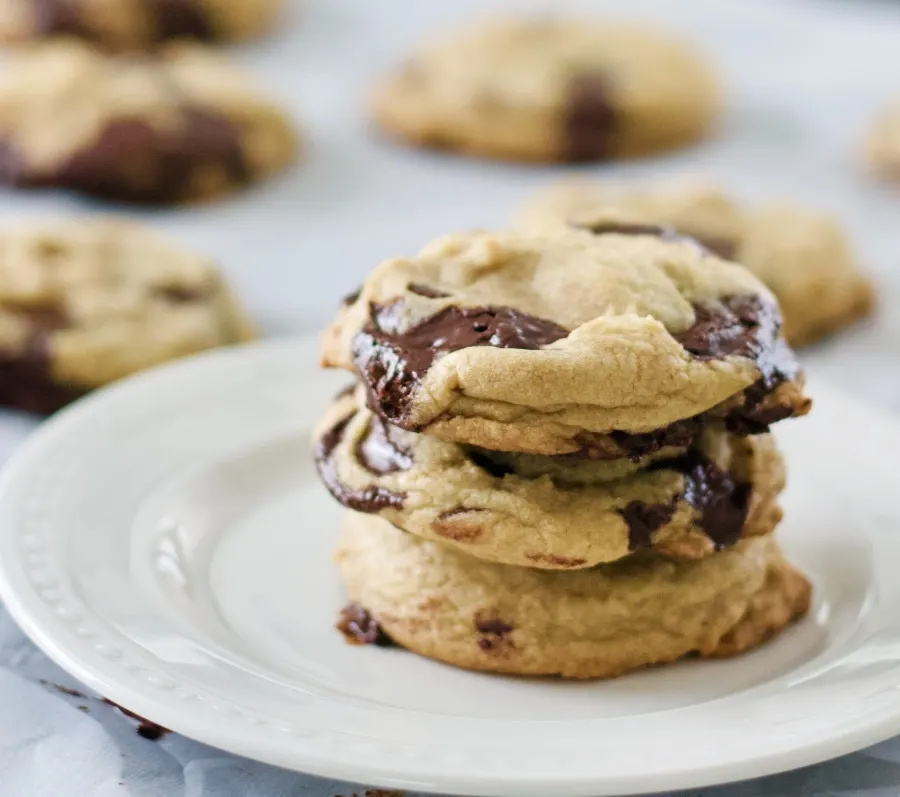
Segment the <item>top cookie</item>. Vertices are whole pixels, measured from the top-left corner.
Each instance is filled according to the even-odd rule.
[[[173,203],[210,199],[284,169],[295,157],[296,141],[290,124],[282,112],[257,94],[226,60],[199,45],[169,45],[154,58],[104,55],[73,39],[34,46],[10,62],[0,86],[0,182],[27,187],[62,187],[110,199],[148,203]]]
[[[383,128],[421,145],[446,147],[493,157],[540,161],[585,161],[637,155],[682,145],[701,138],[710,128],[719,103],[716,83],[708,67],[689,47],[651,28],[575,20],[544,19],[495,21],[454,33],[421,49],[405,65],[378,83],[373,96],[373,116]]]
[[[725,417],[734,431],[762,431],[772,421],[808,410],[793,356],[781,338],[778,306],[770,293],[748,270],[720,259],[696,243],[653,228],[631,227],[600,233],[568,231],[544,235],[472,233],[445,237],[429,245],[416,258],[388,260],[376,269],[324,337],[323,364],[355,370],[367,390],[369,406],[391,424],[490,449],[545,454],[591,451],[600,457],[620,457],[649,434],[665,438],[672,425],[707,412]]]
[[[84,219],[67,223],[51,223],[0,231],[0,404],[39,413],[49,413],[90,390],[156,364],[221,345],[236,343],[254,337],[253,328],[211,260],[180,249],[149,229],[130,222]]]
[[[861,271],[844,233],[832,218],[788,203],[767,203],[745,210],[718,188],[698,183],[672,182],[633,187],[589,182],[572,182],[551,187],[529,200],[517,215],[516,224],[523,229],[550,229],[561,226],[587,227],[612,221],[662,224],[697,239],[708,248],[749,268],[775,293],[784,315],[784,335],[791,345],[807,345],[870,313],[874,304],[872,286]]]
[[[117,50],[140,50],[150,48],[161,42],[178,38],[189,38],[208,41],[242,39],[256,36],[271,28],[281,4],[280,0],[3,0],[0,4],[0,39],[16,41],[55,35],[72,35],[92,41],[105,48]]]

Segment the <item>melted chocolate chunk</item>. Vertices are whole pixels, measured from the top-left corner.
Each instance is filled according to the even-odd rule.
[[[629,549],[633,551],[652,546],[652,534],[657,530],[670,522],[675,510],[675,504],[647,504],[641,501],[632,501],[623,509],[619,510],[629,529]]]
[[[376,412],[397,425],[404,426],[413,394],[435,359],[441,354],[477,346],[535,350],[568,336],[568,331],[554,322],[507,307],[447,307],[403,332],[399,331],[403,299],[387,306],[371,306],[369,320],[354,340],[352,347],[353,358],[367,388],[369,405]]]
[[[355,455],[360,464],[371,473],[379,475],[406,470],[412,466],[413,460],[409,449],[400,438],[401,432],[395,427],[390,426],[377,416],[370,417],[366,430],[357,442]]]
[[[743,406],[732,411],[726,420],[730,430],[744,434],[765,432],[771,422],[791,416],[792,409],[783,407],[761,408],[762,401],[782,383],[795,378],[799,370],[794,354],[780,335],[781,319],[776,306],[753,296],[734,296],[723,299],[719,305],[699,305],[695,307],[695,322],[687,331],[674,336],[695,358],[709,361],[734,355],[753,360],[761,374],[759,380],[746,390]]]
[[[351,603],[342,609],[336,627],[344,636],[347,642],[351,644],[369,644],[382,647],[390,646],[394,644],[375,618],[365,608],[355,603]]]
[[[333,457],[335,450],[342,440],[347,426],[355,415],[351,415],[337,422],[318,442],[315,449],[315,460],[320,477],[334,498],[346,507],[360,512],[375,513],[386,508],[402,508],[406,494],[392,492],[381,487],[372,485],[359,489],[350,487],[339,480]]]
[[[56,383],[53,378],[50,345],[50,335],[55,330],[65,328],[69,322],[64,309],[54,306],[20,308],[18,313],[30,326],[30,333],[23,345],[14,349],[0,349],[0,405],[14,408],[41,415],[49,415],[84,394],[84,390]]]
[[[154,30],[156,41],[178,38],[213,39],[213,32],[200,3],[193,0],[142,0],[142,5],[150,17]],[[89,39],[97,39],[101,36],[88,21],[90,17],[85,15],[85,0],[31,0],[35,22],[36,31],[42,35],[61,34],[73,35]]]
[[[612,100],[610,83],[606,75],[599,73],[586,73],[575,76],[569,87],[569,94],[563,122],[563,159],[572,162],[596,160],[609,157],[617,124],[617,114]]]
[[[612,431],[610,435],[628,459],[635,463],[640,462],[643,457],[653,454],[666,447],[689,445],[701,431],[702,425],[700,418],[690,418],[675,422],[664,428],[645,433],[630,433],[619,431]]]
[[[165,735],[172,731],[137,714],[114,702],[104,697],[103,702],[113,707],[127,717],[139,722],[136,729],[139,736],[151,741],[156,741],[160,739]]]
[[[432,298],[436,299],[449,297],[451,294],[432,288],[429,286],[417,283],[412,283],[407,286],[407,290],[412,293],[428,298]]]
[[[731,475],[699,451],[693,450],[680,457],[651,465],[650,470],[670,469],[680,471],[684,477],[684,490],[680,497],[700,514],[697,524],[710,539],[718,550],[735,544],[740,538],[749,508],[752,489],[750,485],[736,482]]]
[[[38,174],[31,172],[7,141],[0,162],[0,173],[9,184],[25,187],[62,187],[103,198],[139,203],[175,202],[189,197],[191,182],[199,166],[219,167],[234,184],[244,184],[250,179],[238,128],[222,115],[205,109],[186,107],[181,110],[182,124],[178,130],[162,131],[144,121],[136,119],[111,121],[98,137],[53,170]]]

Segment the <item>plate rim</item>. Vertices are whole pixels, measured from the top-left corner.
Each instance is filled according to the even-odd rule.
[[[345,760],[325,759],[304,752],[301,739],[291,749],[291,761],[249,734],[238,745],[231,724],[211,724],[206,713],[196,715],[164,700],[159,691],[151,692],[135,687],[107,659],[61,640],[50,609],[35,592],[20,560],[21,551],[10,523],[0,524],[0,595],[14,621],[51,660],[99,694],[182,735],[238,755],[317,776],[364,783],[373,786],[440,793],[509,795],[513,797],[540,797],[551,794],[561,797],[584,797],[619,794],[636,794],[717,785],[773,774],[821,762],[880,742],[900,732],[900,706],[848,732],[819,738],[778,753],[763,751],[735,761],[667,772],[654,772],[637,778],[620,776],[566,777],[565,771],[519,780],[508,774],[468,776],[464,771],[437,779],[412,775],[384,762],[377,769]],[[18,449],[0,473],[0,519],[5,514],[8,494],[18,476],[57,436],[82,423],[110,403],[126,400],[131,391],[154,390],[153,386],[200,368],[228,368],[232,362],[263,356],[277,356],[280,351],[312,351],[317,343],[313,335],[263,341],[204,353],[145,371],[87,396],[41,424]],[[900,431],[900,422],[888,413],[870,406],[836,388],[827,388],[843,400],[864,409],[869,416]]]

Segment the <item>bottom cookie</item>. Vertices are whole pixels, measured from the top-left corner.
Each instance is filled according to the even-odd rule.
[[[406,534],[378,517],[349,513],[335,558],[350,599],[364,609],[369,632],[378,627],[396,643],[419,654],[465,668],[520,675],[555,675],[567,678],[607,678],[648,665],[672,661],[690,654],[713,658],[734,655],[762,643],[809,609],[811,588],[807,579],[786,562],[772,537],[750,539],[704,560],[678,562],[644,553],[613,564],[572,572],[545,571],[479,561],[445,546]]]

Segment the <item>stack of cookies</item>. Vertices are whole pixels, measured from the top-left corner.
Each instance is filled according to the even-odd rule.
[[[468,668],[520,674],[549,674],[578,678],[605,677],[690,654],[727,656],[757,645],[808,609],[810,588],[806,579],[786,562],[771,534],[782,517],[777,498],[784,485],[784,465],[768,431],[770,424],[809,411],[795,357],[782,338],[778,302],[752,273],[667,228],[612,222],[586,229],[452,235],[431,243],[417,257],[383,262],[344,306],[323,340],[323,363],[355,372],[358,383],[335,399],[316,433],[316,457],[322,480],[349,512],[336,560],[352,604],[343,612],[342,629],[361,642],[395,642],[418,653]]]

